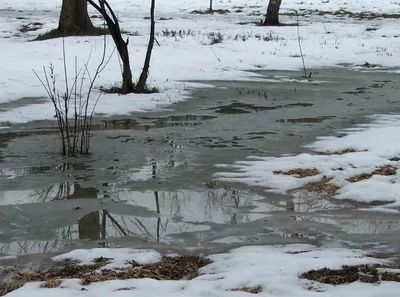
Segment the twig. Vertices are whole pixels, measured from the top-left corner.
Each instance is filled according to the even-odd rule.
[[[307,78],[307,77],[311,77],[311,71],[309,76],[307,76],[307,72],[305,64],[304,57],[302,49],[301,42],[299,26],[299,15],[297,10],[294,10],[296,14],[297,18],[297,36],[300,52],[301,57],[303,66],[304,73],[304,77]]]

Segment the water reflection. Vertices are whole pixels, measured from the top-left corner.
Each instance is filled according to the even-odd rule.
[[[33,203],[43,203],[53,201],[68,199],[93,198],[98,198],[99,194],[99,189],[92,187],[85,187],[81,186],[78,182],[66,181],[67,182],[56,183],[49,186],[45,188],[36,190],[22,190],[4,191],[0,191],[0,206]]]
[[[400,231],[400,221],[398,220],[353,220],[355,221],[343,222],[342,230],[350,234],[380,234],[387,233],[396,232]]]
[[[117,238],[128,236],[135,236],[151,242],[161,242],[170,243],[185,240],[185,234],[196,232],[205,232],[211,229],[214,224],[229,225],[237,225],[255,220],[266,215],[261,211],[267,211],[270,206],[260,201],[263,197],[254,195],[247,192],[234,189],[209,189],[196,192],[188,190],[172,192],[164,191],[155,191],[137,192],[129,191],[121,192],[112,198],[128,205],[144,207],[155,212],[157,215],[144,217],[127,213],[123,213],[105,208],[101,210],[88,213],[84,215],[73,225],[62,228],[56,230],[56,238],[48,241],[20,241],[0,245],[0,252],[16,255],[55,251],[69,243],[77,243],[81,240],[89,240],[103,245]],[[83,187],[76,184],[71,187],[63,187],[58,192],[62,196],[69,195],[71,199],[86,198],[96,198],[100,195],[97,189]],[[50,228],[44,225],[40,228]]]
[[[32,175],[42,174],[54,171],[90,171],[92,170],[89,165],[81,162],[76,163],[68,162],[63,162],[59,164],[54,166],[28,166],[17,168],[0,168],[0,179],[14,179],[20,177]]]
[[[358,219],[347,221],[339,216],[329,215],[329,211],[338,210],[349,205],[335,204],[331,199],[318,197],[298,197],[286,200],[281,197],[273,202],[266,197],[250,192],[229,187],[219,188],[205,188],[195,190],[155,191],[133,191],[122,188],[132,181],[137,181],[138,174],[147,180],[166,176],[165,171],[168,166],[179,167],[175,153],[181,148],[177,144],[171,143],[170,159],[163,161],[149,160],[148,164],[125,179],[116,179],[116,183],[103,183],[102,187],[88,186],[77,179],[54,184],[40,190],[14,191],[0,191],[0,219],[6,223],[0,231],[0,253],[18,255],[56,251],[68,244],[78,245],[83,241],[96,245],[106,246],[115,243],[116,239],[130,236],[139,238],[148,242],[204,244],[203,238],[211,238],[216,243],[219,233],[223,239],[225,226],[236,228],[270,216],[267,223],[262,223],[264,228],[273,234],[288,237],[303,237],[312,238],[324,228],[322,224],[328,224],[346,232],[343,236],[354,233],[361,234],[374,234],[400,231],[400,221]],[[49,212],[46,216],[46,220],[35,222],[32,233],[38,230],[51,231],[52,240],[23,240],[25,235],[21,235],[22,223],[18,224],[21,217],[32,218],[38,214],[23,205],[12,207],[16,204],[41,203],[40,207],[46,208],[55,200],[62,205],[73,199],[79,207],[79,199],[94,199],[93,207],[91,201],[79,210],[87,213],[77,213],[76,222],[62,223],[53,229],[49,222],[62,220]],[[61,163],[55,169],[62,171],[86,171],[92,168],[80,163]],[[60,212],[61,216],[71,216],[71,206]],[[255,234],[244,235],[241,241],[250,242]],[[11,224],[9,210],[18,208],[18,215],[14,214]],[[46,172],[49,168],[44,167],[36,169],[36,173]],[[315,226],[315,232],[309,233],[310,226]],[[96,199],[112,202],[103,204]],[[28,239],[35,238],[35,234],[30,234]],[[135,208],[143,211],[131,212]],[[295,232],[293,226],[300,227]],[[143,209],[150,211],[145,215]],[[13,240],[18,236],[21,240]],[[279,213],[275,219],[275,212]],[[14,233],[17,228],[19,233]]]

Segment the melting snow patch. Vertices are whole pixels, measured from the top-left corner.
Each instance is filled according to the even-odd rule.
[[[240,290],[256,288],[260,291],[259,296],[271,297],[276,296],[305,297],[319,296],[323,297],[346,296],[354,295],[368,297],[379,296],[394,297],[399,295],[400,283],[390,282],[382,282],[375,284],[364,283],[357,281],[352,283],[336,286],[313,282],[298,278],[301,274],[310,270],[325,268],[338,269],[345,265],[357,265],[387,263],[388,261],[375,259],[365,256],[363,251],[334,248],[318,248],[312,245],[298,244],[283,246],[262,246],[242,247],[223,254],[218,254],[210,256],[212,263],[200,269],[200,275],[192,280],[162,281],[147,278],[143,279],[111,280],[83,285],[76,279],[62,280],[61,287],[49,289],[39,287],[42,283],[28,283],[23,287],[8,294],[7,296],[14,297],[37,296],[43,297],[52,296],[80,296],[84,297],[95,296],[136,296],[141,297],[167,295],[173,297],[227,296],[250,296]],[[97,257],[113,257],[120,264],[127,260],[135,259],[142,262],[155,261],[160,258],[157,252],[128,249],[95,249],[93,250],[79,250],[54,258],[58,260],[74,257],[88,263]]]
[[[354,200],[366,203],[376,202],[386,205],[372,209],[376,211],[382,211],[387,207],[396,207],[400,205],[400,174],[397,169],[400,164],[400,115],[373,115],[371,123],[359,125],[355,127],[339,131],[340,137],[335,136],[319,137],[317,141],[307,146],[316,153],[305,153],[292,156],[270,157],[250,157],[245,161],[239,161],[232,165],[217,165],[218,167],[233,170],[229,172],[221,172],[216,174],[217,178],[224,181],[242,182],[251,185],[266,187],[268,191],[280,193],[299,193],[300,189],[306,188],[313,183],[323,183],[333,185],[334,198]],[[312,174],[301,176],[295,172],[314,172]],[[390,209],[385,211],[396,212]]]

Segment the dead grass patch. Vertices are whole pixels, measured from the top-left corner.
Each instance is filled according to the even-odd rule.
[[[113,291],[126,291],[133,290],[136,288],[134,287],[123,287],[125,288],[120,288]]]
[[[329,152],[331,151],[325,152],[316,152],[317,155],[343,155],[349,153],[361,152],[365,152],[366,150],[361,151],[349,148],[350,149],[345,149],[337,151]]]
[[[381,265],[376,265],[347,266],[344,266],[340,269],[335,270],[333,269],[325,268],[317,270],[311,270],[302,274],[299,278],[307,279],[312,281],[316,281],[322,283],[336,285],[346,284],[358,281],[366,283],[376,283],[380,281],[389,281],[400,282],[400,272],[383,271],[386,269],[400,269],[400,265]]]
[[[225,14],[230,13],[230,11],[225,9],[214,9],[212,10],[208,9],[206,10],[195,10],[190,13],[193,14],[202,14],[200,15],[212,14],[216,13],[217,14]]]
[[[119,270],[103,270],[97,274],[87,274],[81,277],[81,284],[86,285],[95,282],[100,282],[109,280],[122,279],[122,280],[127,279],[150,278],[158,280],[171,280],[192,279],[198,276],[198,270],[206,265],[210,263],[210,261],[204,258],[196,256],[181,256],[177,257],[163,257],[162,261],[158,263],[144,265],[139,267],[135,266],[126,268]]]
[[[45,282],[41,287],[50,288],[60,287],[61,279],[69,279],[73,278],[80,279],[82,285],[87,285],[94,282],[101,282],[111,280],[120,280],[146,278],[150,278],[158,280],[171,280],[192,279],[198,276],[198,270],[211,262],[209,260],[198,256],[181,256],[177,257],[163,257],[159,263],[152,264],[140,265],[134,261],[129,262],[130,266],[118,270],[100,269],[111,261],[102,257],[94,260],[95,263],[88,265],[79,265],[79,263],[71,261],[63,261],[52,267],[42,270],[38,270],[31,272],[14,272],[13,279],[23,283],[37,281],[41,281]],[[0,292],[4,291],[8,293],[0,286]],[[130,290],[134,288],[124,288]]]
[[[58,279],[50,279],[46,281],[41,285],[41,288],[56,288],[60,287],[60,286],[62,282],[62,280]]]
[[[288,251],[287,254],[291,254],[295,255],[305,253],[311,252],[311,250],[306,250],[302,251]]]
[[[0,296],[3,296],[9,293],[22,287],[24,285],[22,284],[15,284],[3,283],[5,284],[0,284]]]
[[[63,261],[58,263],[58,265],[42,270],[38,270],[31,272],[25,272],[15,271],[12,277],[15,280],[26,282],[43,281],[47,282],[55,279],[70,278],[81,278],[88,274],[92,273],[105,265],[109,263],[109,260],[104,258],[99,258],[94,260],[95,263],[88,265],[80,265],[77,262],[69,260]]]
[[[238,291],[250,293],[255,294],[257,294],[263,291],[261,286],[256,286],[258,287],[244,287],[232,289],[231,291]]]
[[[381,175],[388,176],[395,175],[396,173],[397,168],[391,165],[387,165],[379,167],[377,169],[370,173],[365,173],[358,175],[353,176],[348,179],[347,180],[353,183],[368,179],[375,175]]]
[[[329,183],[332,179],[325,176],[324,176],[320,181],[316,182],[309,183],[303,187],[307,190],[310,192],[317,193],[326,193],[331,196],[335,194],[339,188],[337,185]]]
[[[295,169],[287,171],[282,171],[280,170],[272,172],[276,175],[296,175],[301,178],[303,178],[313,176],[320,174],[320,172],[315,168],[309,169],[305,169],[297,168],[299,169]]]

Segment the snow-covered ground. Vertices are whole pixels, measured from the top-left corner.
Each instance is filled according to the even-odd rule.
[[[62,280],[60,288],[40,288],[40,282],[26,284],[25,286],[6,295],[12,297],[79,296],[83,297],[96,296],[158,296],[163,295],[180,297],[213,296],[217,297],[228,296],[250,296],[249,293],[231,290],[247,287],[261,287],[262,291],[257,296],[271,297],[276,296],[301,297],[324,296],[322,297],[356,296],[375,297],[380,296],[393,297],[398,296],[399,283],[389,282],[382,282],[375,284],[356,282],[349,284],[336,286],[317,283],[299,278],[300,274],[312,269],[320,269],[326,267],[333,269],[338,269],[343,265],[353,265],[385,263],[385,261],[367,257],[364,252],[334,248],[322,249],[309,245],[241,247],[224,254],[211,255],[212,263],[200,269],[200,275],[192,280],[168,281],[160,281],[146,278],[142,279],[114,280],[82,286],[79,279]],[[117,269],[127,266],[127,261],[134,260],[140,264],[154,263],[160,260],[161,255],[154,251],[148,250],[120,249],[95,249],[93,250],[77,250],[61,256],[55,257],[54,260],[71,259],[81,260],[83,264],[90,264],[91,260],[100,257],[114,259],[102,269]]]
[[[307,184],[320,181],[324,177],[331,179],[329,183],[336,185],[340,188],[334,197],[338,199],[354,200],[366,203],[379,202],[380,206],[369,208],[369,210],[400,213],[397,209],[400,205],[400,172],[395,170],[399,167],[400,145],[400,115],[376,115],[371,117],[371,123],[361,125],[340,131],[335,136],[320,137],[313,143],[306,146],[315,152],[291,156],[269,157],[249,157],[249,160],[237,162],[233,165],[217,165],[223,168],[230,168],[236,171],[218,173],[217,177],[222,180],[227,181],[243,182],[251,185],[265,187],[272,192],[285,193],[289,191],[295,195],[306,195],[311,193],[306,193],[302,190]],[[288,171],[297,169],[318,169],[312,176],[301,177],[297,175],[291,175],[277,174],[278,171]],[[375,174],[371,177],[359,177],[363,174],[369,174],[387,165],[390,171],[388,175]],[[335,154],[335,152],[342,152],[348,150],[346,154]]]
[[[205,10],[209,4],[203,0],[170,0],[157,2],[157,40],[161,45],[154,48],[149,84],[161,89],[160,94],[142,95],[102,95],[96,109],[98,114],[111,115],[165,108],[172,103],[189,99],[189,88],[203,86],[186,81],[191,80],[206,80],[257,79],[257,75],[244,71],[251,69],[297,69],[302,67],[299,51],[296,26],[271,27],[259,27],[251,23],[260,21],[266,8],[266,0],[217,1],[214,9],[229,9],[229,14],[204,15],[190,14],[194,10]],[[260,286],[264,289],[258,296],[286,296],[291,297],[332,296],[399,296],[400,283],[383,282],[376,285],[357,282],[340,286],[323,285],[299,279],[301,272],[325,267],[338,268],[343,264],[352,265],[384,262],[363,256],[363,252],[332,248],[318,248],[307,245],[243,247],[224,254],[210,256],[214,263],[202,268],[200,276],[192,280],[172,281],[158,281],[150,279],[117,280],[90,284],[83,290],[78,280],[63,280],[61,288],[48,289],[40,288],[40,283],[30,283],[6,296],[12,297],[27,296],[131,296],[210,296],[249,296],[244,292],[231,292],[234,288]],[[338,186],[337,199],[351,199],[363,202],[379,201],[388,202],[382,206],[367,209],[396,212],[400,202],[399,173],[389,176],[375,176],[352,184],[347,179],[363,173],[371,173],[380,166],[391,165],[396,169],[400,162],[393,158],[400,157],[400,116],[379,115],[373,117],[373,123],[338,132],[340,136],[322,137],[308,147],[318,152],[329,152],[350,149],[355,151],[343,155],[325,154],[304,154],[271,158],[254,158],[221,167],[237,170],[218,174],[218,178],[265,187],[270,191],[299,193],[294,190],[325,176]],[[34,120],[53,119],[52,104],[48,101],[25,105],[19,99],[30,97],[45,97],[45,92],[31,70],[39,71],[50,63],[54,64],[60,88],[63,84],[62,39],[28,42],[32,38],[57,26],[61,0],[55,5],[53,0],[2,0],[0,10],[0,122],[24,123]],[[345,63],[355,65],[367,63],[391,67],[400,67],[399,19],[391,18],[359,19],[316,14],[299,18],[301,43],[307,67],[325,67]],[[123,29],[133,34],[129,42],[133,74],[137,77],[142,65],[148,39],[148,3],[144,1],[132,1],[110,0],[120,18]],[[388,14],[399,13],[400,3],[393,0],[350,1],[330,0],[283,1],[282,12],[304,9],[308,10],[364,12]],[[82,68],[91,52],[88,68],[93,72],[102,56],[103,37],[71,37],[65,39],[70,80],[73,75],[74,58],[78,57],[78,63]],[[124,265],[125,261],[134,259],[140,263],[159,261],[161,255],[154,251],[120,249],[98,250],[76,250],[55,260],[71,257],[87,262],[99,256],[115,258],[112,268]],[[115,53],[97,80],[96,87],[113,85],[120,81],[120,66]],[[279,170],[299,169],[318,169],[318,175],[302,178],[272,173]],[[19,32],[21,26],[37,22],[44,23],[38,31]],[[283,23],[296,23],[296,16],[282,16]],[[107,56],[113,52],[111,40],[107,37]],[[221,33],[222,39],[215,43],[216,33]],[[135,288],[131,290],[117,290],[122,288]]]
[[[297,69],[302,67],[298,43],[297,26],[269,27],[258,27],[253,23],[262,20],[266,7],[265,0],[233,1],[221,0],[214,4],[214,9],[229,9],[229,14],[204,15],[190,14],[194,10],[205,10],[208,6],[208,1],[175,0],[157,3],[157,40],[161,46],[155,46],[151,66],[149,84],[159,88],[162,93],[149,95],[102,95],[96,109],[97,113],[106,115],[123,114],[160,108],[178,101],[188,99],[188,88],[199,86],[184,81],[197,79],[202,80],[256,79],[256,75],[243,71],[251,69]],[[53,119],[53,108],[49,101],[26,105],[17,100],[28,97],[41,97],[46,95],[31,69],[41,72],[43,66],[54,63],[59,88],[63,87],[62,40],[56,39],[37,42],[27,42],[37,35],[56,28],[61,4],[50,0],[35,1],[23,0],[18,1],[2,0],[0,12],[0,70],[0,104],[13,101],[20,104],[1,106],[0,122],[24,122],[43,119]],[[399,19],[391,18],[359,19],[315,14],[299,18],[301,43],[307,67],[318,67],[331,66],[341,63],[362,64],[366,62],[386,66],[400,66],[400,56]],[[142,66],[148,39],[149,21],[144,19],[150,14],[147,1],[114,1],[110,1],[120,18],[122,29],[137,36],[130,36],[130,51],[133,73],[136,79]],[[374,1],[303,1],[283,0],[282,13],[306,10],[363,12],[389,14],[397,13],[400,6],[395,0]],[[90,53],[89,70],[93,72],[101,58],[103,47],[103,37],[72,37],[65,40],[70,81],[74,73],[74,59],[78,56],[78,64],[82,69]],[[120,69],[117,54],[115,53],[97,81],[96,86],[110,86],[120,82]],[[24,25],[30,28],[37,22],[42,23],[37,31],[18,32]],[[297,23],[297,17],[283,15],[281,19],[284,23]],[[107,56],[114,50],[112,41],[108,37]],[[223,37],[220,43],[212,44],[218,32]],[[92,19],[96,24],[100,24],[100,19]],[[89,15],[98,15],[92,9]]]

